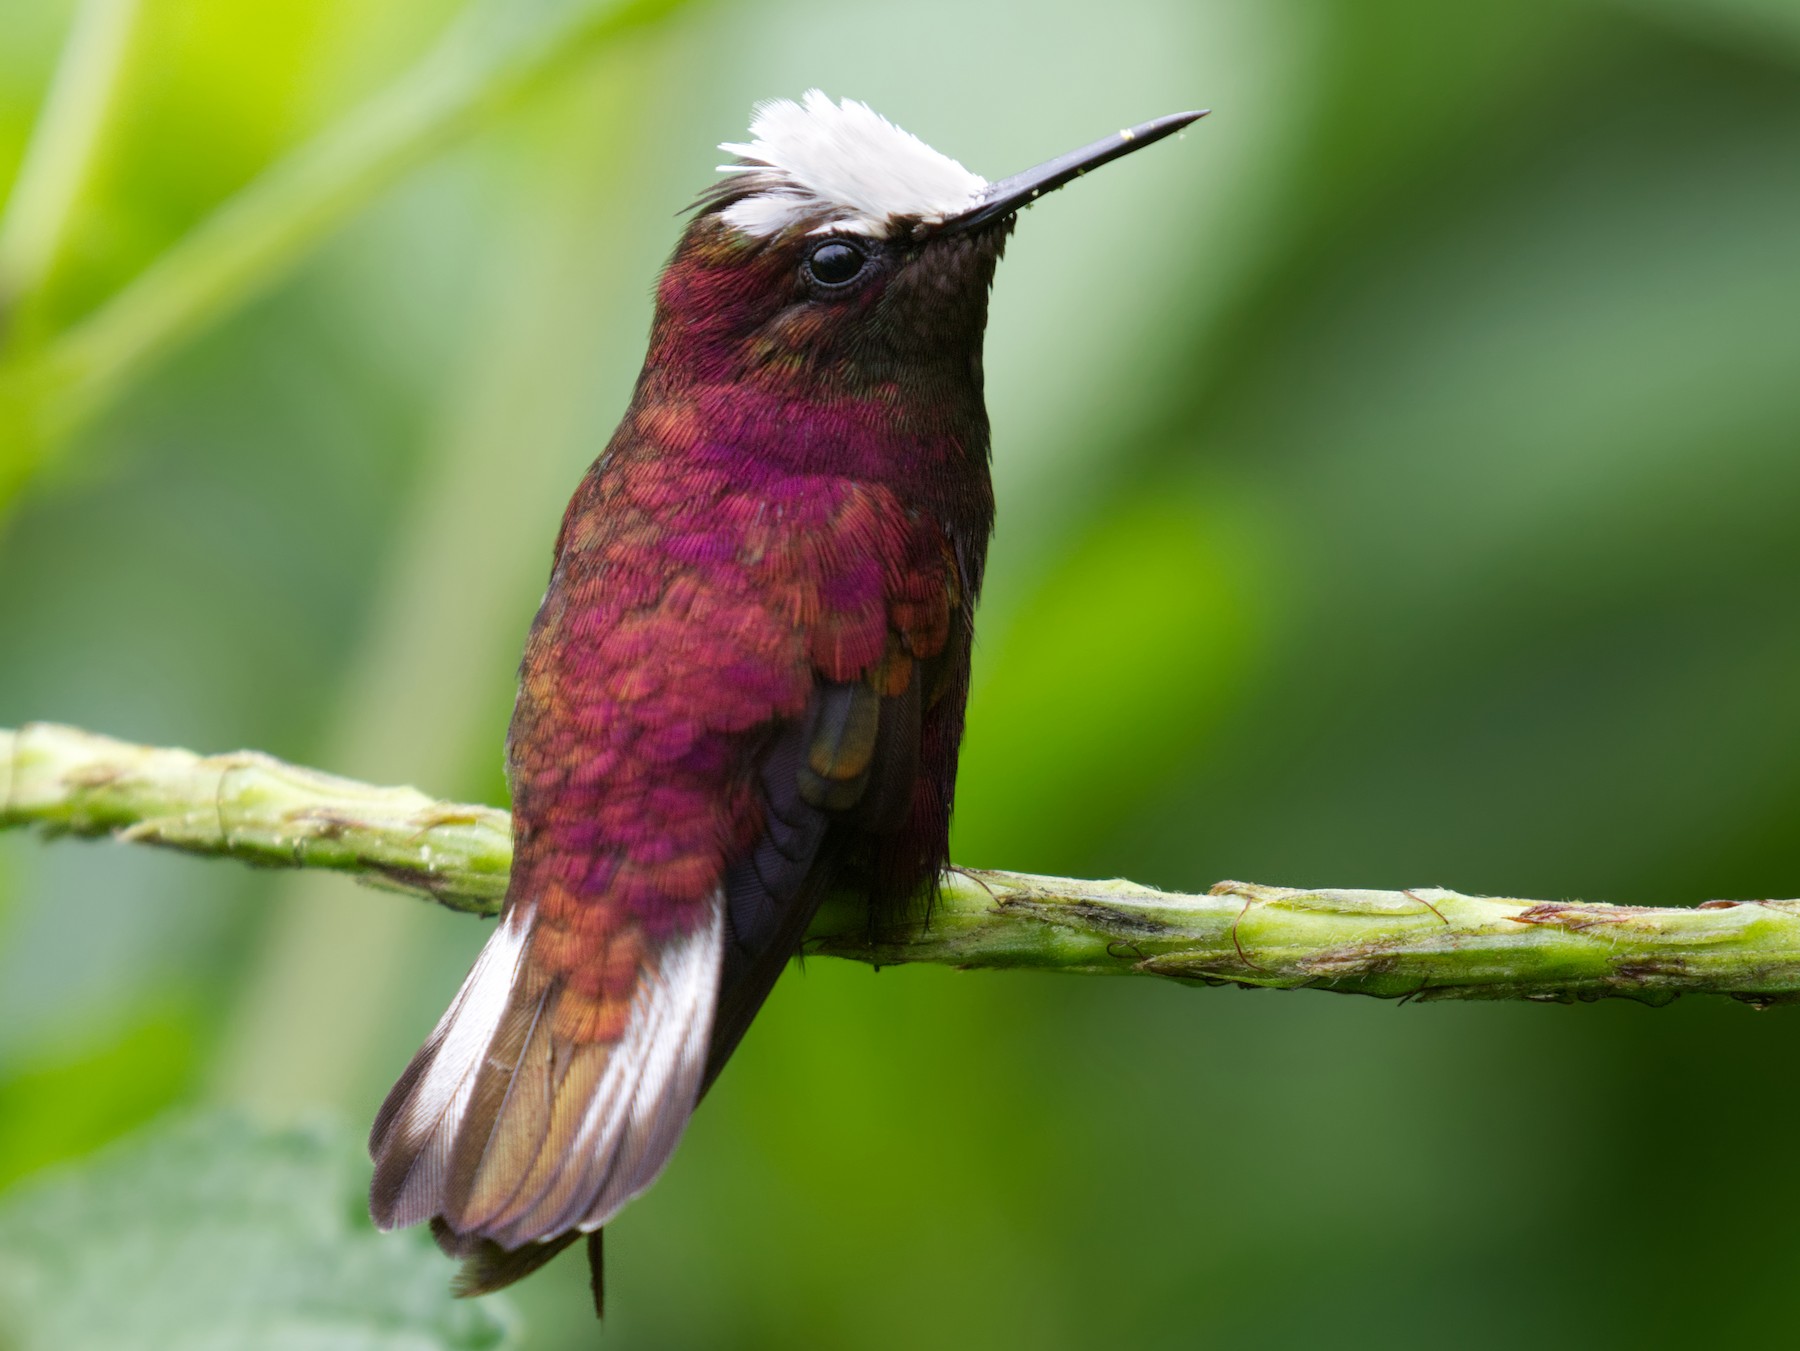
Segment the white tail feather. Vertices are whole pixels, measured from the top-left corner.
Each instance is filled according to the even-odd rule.
[[[415,1158],[393,1202],[374,1213],[378,1227],[385,1230],[419,1224],[436,1213],[456,1133],[474,1086],[475,1074],[504,1013],[520,964],[529,927],[515,910],[508,912],[482,949],[458,993],[434,1029],[418,1057],[424,1069],[410,1085],[403,1078],[378,1116],[371,1140],[371,1151],[378,1159],[396,1149]]]
[[[706,1065],[723,952],[723,897],[714,896],[701,929],[669,939],[643,971],[622,1038],[611,1047],[567,1147],[544,1136],[530,1156],[513,1165],[519,1185],[537,1171],[534,1189],[511,1199],[468,1231],[511,1249],[575,1229],[596,1229],[654,1181],[668,1161],[696,1104]],[[531,930],[528,907],[514,907],[484,948],[461,990],[379,1115],[370,1145],[377,1162],[374,1215],[382,1229],[404,1227],[444,1214],[451,1162],[478,1080],[513,995]],[[542,1150],[561,1148],[547,1182],[537,1167]]]
[[[666,1165],[697,1103],[716,1003],[723,944],[723,898],[710,905],[706,926],[665,945],[655,971],[647,970],[635,998],[625,1034],[613,1050],[563,1167],[580,1171],[573,1186],[554,1187],[493,1236],[505,1246],[576,1228],[588,1231],[602,1226],[626,1203],[651,1185]],[[653,1135],[661,1148],[645,1149]]]

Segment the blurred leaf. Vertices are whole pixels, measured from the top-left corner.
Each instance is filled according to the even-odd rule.
[[[956,857],[973,865],[1010,857],[1030,857],[1038,870],[1082,869],[1081,849],[1155,793],[1210,734],[1258,665],[1271,602],[1247,517],[1223,490],[1206,499],[1166,490],[1118,502],[1084,537],[1067,543],[1065,553],[988,653],[980,653],[958,801]]]
[[[196,1057],[196,1037],[192,1018],[166,1014],[146,1019],[105,1044],[53,1059],[48,1057],[0,1076],[0,1186],[50,1163],[89,1152],[163,1111],[191,1088]]]
[[[1800,7],[1791,0],[1611,0],[1621,8],[1636,11],[1692,35],[1734,51],[1764,59],[1800,63]]]
[[[677,9],[684,0],[539,0],[529,7],[475,4],[423,58],[379,94],[273,165],[155,259],[144,272],[87,318],[37,352],[21,357],[26,375],[52,391],[56,404],[46,411],[12,397],[0,402],[0,416],[17,411],[21,425],[0,425],[0,514],[6,514],[19,487],[87,420],[97,415],[162,357],[267,290],[343,223],[404,174],[531,88],[604,42]]]
[[[1211,857],[1199,876],[1350,876],[1362,881],[1458,878],[1468,887],[1676,902],[1715,894],[1784,895],[1793,889],[1791,849],[1759,861],[1707,840],[1793,794],[1796,550],[1789,520],[1800,463],[1793,454],[1794,360],[1800,349],[1800,168],[1795,83],[1783,73],[1684,51],[1653,31],[1617,45],[1532,133],[1537,146],[1489,169],[1489,183],[1420,215],[1401,208],[1295,307],[1278,343],[1240,373],[1227,408],[1171,454],[1216,446],[1259,475],[1282,506],[1306,614],[1232,757],[1193,770],[1204,789],[1166,801],[1146,833],[1165,841],[1139,869],[1162,879],[1194,856],[1195,823],[1203,823]],[[1672,890],[1669,859],[1685,853],[1706,890]]]
[[[513,1345],[511,1319],[503,1303],[453,1301],[447,1290],[448,1266],[422,1230],[387,1237],[374,1234],[362,1212],[362,1178],[353,1144],[338,1130],[317,1129],[267,1133],[231,1117],[212,1114],[171,1121],[92,1158],[18,1187],[0,1201],[0,1341],[13,1351],[154,1347],[199,1351],[470,1351]]]
[[[27,343],[43,321],[39,302],[69,243],[69,225],[80,213],[96,164],[105,160],[110,140],[118,127],[124,79],[139,30],[140,0],[84,0],[77,10],[54,78],[37,117],[26,157],[0,211],[0,306],[5,308],[0,341],[11,344]]]

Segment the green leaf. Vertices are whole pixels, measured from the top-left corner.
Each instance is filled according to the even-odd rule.
[[[422,1230],[377,1235],[364,1215],[361,1153],[342,1129],[318,1127],[274,1133],[221,1113],[169,1119],[81,1162],[42,1174],[0,1198],[0,1346],[9,1351],[81,1351],[85,1348],[180,1348],[184,1351],[458,1351],[512,1346],[514,1318],[499,1300],[456,1302],[448,1293],[449,1266]]]
[[[164,1007],[118,1029],[107,1040],[47,1055],[38,1052],[22,1063],[0,1062],[0,1193],[15,1180],[48,1165],[90,1153],[162,1113],[193,1086],[199,1016],[191,1011]]]

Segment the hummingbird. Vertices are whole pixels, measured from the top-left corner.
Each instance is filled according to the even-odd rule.
[[[463,1264],[453,1289],[474,1296],[512,1283],[587,1236],[597,1311],[603,1304],[601,1229],[661,1174],[691,1117],[801,942],[827,890],[862,897],[874,932],[929,896],[944,867],[969,678],[973,617],[994,517],[982,356],[991,282],[1019,210],[1078,176],[1179,131],[1202,113],[1161,117],[992,184],[855,100],[834,101],[818,90],[756,106],[749,141],[719,147],[734,158],[700,199],[659,282],[647,356],[624,420],[577,488],[561,523],[548,587],[529,632],[507,744],[515,855],[503,913],[458,994],[387,1097],[371,1129],[371,1215],[382,1230],[428,1222],[440,1246]]]

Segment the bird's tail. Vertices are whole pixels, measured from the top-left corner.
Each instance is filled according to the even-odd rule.
[[[571,949],[569,929],[536,917],[530,903],[511,903],[452,1004],[385,1101],[371,1132],[373,1218],[383,1230],[429,1221],[441,1247],[466,1261],[457,1293],[487,1293],[532,1271],[581,1234],[593,1232],[659,1175],[690,1117],[699,1093],[715,1010],[722,948],[722,899],[714,899],[700,928],[654,940],[620,930],[589,937],[590,961],[573,964],[557,958]]]

